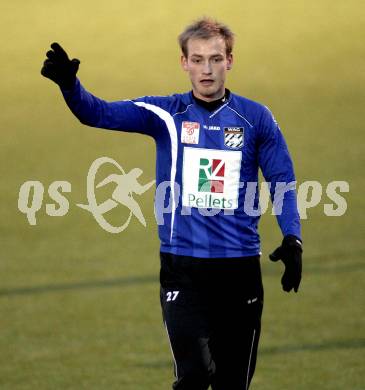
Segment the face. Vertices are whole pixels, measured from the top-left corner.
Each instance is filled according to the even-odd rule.
[[[227,56],[226,51],[226,47],[224,39],[220,37],[213,37],[209,39],[189,39],[187,46],[188,52],[188,57],[181,56],[181,63],[183,68],[189,75],[192,84],[193,92],[196,97],[206,101],[211,101],[224,97],[226,73],[232,68],[233,59],[232,54]]]

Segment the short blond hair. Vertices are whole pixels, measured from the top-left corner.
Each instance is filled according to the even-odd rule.
[[[184,31],[178,36],[178,41],[183,54],[186,58],[188,55],[188,49],[187,47],[189,39],[195,38],[200,39],[209,39],[213,37],[219,36],[223,38],[225,42],[226,48],[226,54],[228,55],[232,53],[234,41],[234,34],[228,26],[209,17],[204,17],[197,20],[190,25],[186,27]]]

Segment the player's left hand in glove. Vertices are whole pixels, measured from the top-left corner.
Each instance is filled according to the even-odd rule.
[[[62,89],[69,90],[73,87],[76,81],[76,74],[78,70],[80,62],[77,58],[70,60],[67,54],[63,48],[57,43],[52,43],[50,47],[54,50],[49,50],[46,54],[47,58],[44,62],[41,70],[41,74],[45,77],[50,79],[60,86]]]
[[[302,269],[302,244],[300,240],[296,237],[292,235],[288,235],[284,237],[284,238],[281,246],[276,249],[273,253],[269,255],[270,259],[275,262],[279,260],[282,260],[285,266],[285,270],[281,280],[281,283],[284,291],[289,292],[293,289],[296,293],[298,291],[301,279]]]

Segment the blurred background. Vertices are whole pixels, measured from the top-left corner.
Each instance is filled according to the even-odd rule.
[[[285,294],[280,287],[281,265],[268,262],[268,253],[280,243],[281,235],[274,216],[264,214],[260,227],[263,250],[262,263],[265,291],[262,338],[252,390],[293,389],[364,389],[364,252],[364,151],[365,57],[363,39],[365,28],[365,6],[361,0],[337,1],[201,1],[69,1],[15,0],[1,5],[1,54],[0,256],[0,389],[93,389],[154,390],[169,389],[173,378],[170,350],[161,319],[158,290],[159,246],[153,210],[153,188],[137,199],[148,223],[145,229],[134,216],[126,230],[116,235],[103,231],[90,214],[77,207],[75,203],[86,203],[86,175],[92,162],[101,155],[113,158],[127,171],[135,167],[142,168],[141,184],[154,180],[155,145],[148,137],[90,128],[80,124],[68,110],[57,86],[39,74],[50,42],[58,41],[71,56],[81,60],[78,77],[90,92],[107,100],[118,100],[147,95],[163,95],[190,90],[189,80],[180,67],[177,36],[188,23],[203,15],[212,16],[228,24],[236,34],[234,65],[226,85],[234,92],[269,106],[283,130],[295,163],[298,182],[317,179],[325,188],[333,179],[349,182],[350,192],[343,194],[349,207],[343,217],[326,217],[323,210],[324,203],[332,203],[324,192],[320,205],[308,210],[308,220],[303,220],[304,276],[299,294]],[[20,186],[27,180],[39,180],[45,189],[42,207],[36,215],[37,225],[31,227],[17,205]],[[61,218],[46,215],[46,203],[54,203],[47,193],[48,186],[57,179],[71,182],[72,192],[66,195],[70,203],[69,213]],[[117,225],[123,223],[128,215],[121,205],[112,211],[108,220]],[[105,191],[106,199],[111,195],[109,186]]]

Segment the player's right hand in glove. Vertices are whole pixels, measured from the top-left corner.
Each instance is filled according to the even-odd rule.
[[[78,70],[80,62],[77,58],[70,60],[67,54],[61,46],[57,43],[52,43],[50,47],[54,50],[49,50],[46,54],[47,58],[44,62],[41,70],[41,74],[45,77],[50,79],[60,86],[62,89],[69,90],[73,87],[76,81],[76,74]]]
[[[284,238],[281,246],[276,249],[273,253],[269,255],[270,259],[275,262],[279,260],[282,260],[285,266],[285,270],[281,280],[281,283],[284,291],[289,292],[293,289],[296,293],[298,291],[301,279],[302,269],[302,244],[300,240],[296,237],[292,235],[288,235],[284,237]]]

